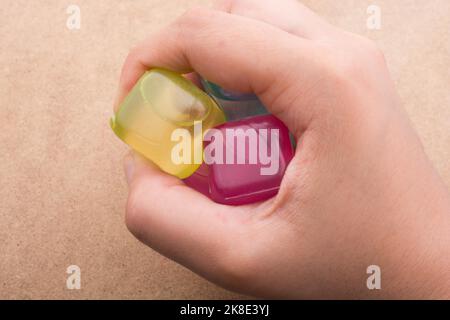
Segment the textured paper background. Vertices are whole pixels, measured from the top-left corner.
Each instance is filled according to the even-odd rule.
[[[121,159],[127,148],[113,136],[108,123],[121,65],[129,49],[150,32],[164,25],[189,7],[206,1],[164,0],[32,1],[2,0],[0,14],[0,116],[1,122],[0,147],[0,298],[234,298],[239,296],[218,288],[143,246],[129,234],[123,222],[123,214],[126,197],[126,187],[123,177]],[[427,152],[445,181],[450,186],[450,1],[446,0],[352,0],[307,0],[306,4],[338,26],[376,40],[384,50],[402,99],[415,127],[421,136]],[[373,2],[382,8],[382,30],[369,32],[366,27],[366,9]],[[70,291],[65,288],[66,268],[72,264],[80,265],[82,272],[82,289]],[[66,7],[73,2],[81,7],[82,19],[81,30],[71,31],[66,28]]]

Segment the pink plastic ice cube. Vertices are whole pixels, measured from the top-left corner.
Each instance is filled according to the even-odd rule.
[[[209,197],[216,202],[229,205],[241,205],[265,200],[277,194],[283,176],[287,166],[293,156],[294,152],[290,139],[289,132],[285,125],[273,115],[264,115],[226,123],[208,132],[207,136],[212,137],[210,142],[205,142],[205,163],[191,176],[184,180],[186,184]],[[217,161],[211,163],[212,158]],[[212,152],[214,145],[216,150]],[[220,148],[223,156],[220,156]],[[221,139],[223,143],[219,145]]]

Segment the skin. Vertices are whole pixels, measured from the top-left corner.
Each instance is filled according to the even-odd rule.
[[[382,53],[373,42],[333,27],[295,0],[243,0],[218,2],[211,8],[193,8],[158,33],[153,34],[130,52],[122,71],[117,101],[121,101],[145,70],[157,66],[184,73],[196,72],[229,90],[256,93],[269,110],[286,124],[298,141],[297,153],[287,169],[278,196],[263,203],[234,207],[216,204],[135,154],[126,157],[125,166],[129,188],[126,223],[130,231],[145,244],[217,284],[237,292],[265,298],[450,298],[450,195],[429,160],[401,105]],[[367,290],[368,265],[379,265],[382,272],[382,290]]]

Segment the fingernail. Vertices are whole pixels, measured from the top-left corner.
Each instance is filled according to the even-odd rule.
[[[133,156],[131,153],[124,157],[124,166],[127,183],[130,184],[133,178],[135,167],[135,161]]]

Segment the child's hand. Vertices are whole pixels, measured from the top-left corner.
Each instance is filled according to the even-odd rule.
[[[127,227],[144,243],[214,282],[233,290],[261,297],[284,298],[315,298],[376,297],[395,298],[450,297],[450,202],[448,192],[425,155],[422,146],[401,106],[381,51],[370,41],[334,28],[294,0],[224,1],[213,9],[200,8],[191,10],[165,29],[153,35],[130,53],[122,73],[119,96],[120,101],[146,69],[157,66],[185,73],[194,71],[229,90],[256,93],[271,112],[285,123],[298,140],[297,154],[288,167],[278,196],[264,203],[239,207],[230,207],[214,203],[173,177],[166,175],[136,155],[126,158],[126,168],[130,189],[126,217]],[[366,286],[366,268],[373,264],[382,267],[382,290],[369,291]]]

